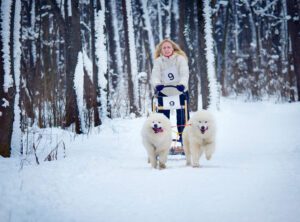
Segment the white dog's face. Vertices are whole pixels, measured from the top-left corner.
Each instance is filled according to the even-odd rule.
[[[199,120],[196,124],[196,126],[200,131],[202,134],[206,134],[204,133],[209,129],[209,125],[208,120]]]
[[[166,129],[171,127],[171,125],[169,119],[162,114],[160,113],[152,113],[148,118],[146,122],[147,128],[155,134],[158,134],[164,132]]]
[[[212,116],[206,111],[203,111],[198,113],[193,116],[192,124],[200,133],[204,135],[208,133],[214,126],[214,121]]]
[[[151,125],[151,127],[154,133],[158,133],[163,132],[163,126],[161,122],[162,121],[156,120],[152,120]]]

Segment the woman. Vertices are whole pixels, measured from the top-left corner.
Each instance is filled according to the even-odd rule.
[[[180,95],[180,103],[183,107],[184,103],[184,99],[188,100],[188,87],[189,73],[188,60],[186,54],[180,48],[176,43],[169,39],[165,39],[157,45],[155,52],[154,59],[155,57],[151,78],[151,82],[154,89],[158,97],[158,102],[159,106],[163,106],[162,97],[167,96]],[[181,109],[176,109],[177,119],[177,125],[179,136],[180,136],[179,141],[182,142],[182,138],[181,135],[184,128],[185,120],[185,112]],[[158,112],[162,113],[169,118],[170,116],[170,110],[159,110]],[[164,87],[166,86],[175,86],[173,87]],[[189,113],[187,118],[189,120]]]

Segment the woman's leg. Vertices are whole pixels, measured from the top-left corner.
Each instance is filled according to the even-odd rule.
[[[186,124],[186,120],[189,120],[189,96],[188,92],[184,92],[186,93],[180,95],[180,104],[183,106],[185,106],[185,101],[187,105],[186,107],[182,109],[178,109],[176,110],[177,114],[177,127],[179,135],[179,139],[182,144],[182,133]],[[186,115],[187,113],[187,117],[186,119]],[[184,110],[187,109],[186,111]]]
[[[163,98],[161,97],[165,96],[164,94],[160,93],[157,95],[159,96],[158,99],[158,105],[159,107],[163,107]],[[159,109],[158,112],[159,113],[163,113],[169,120],[170,118],[170,110]]]
[[[185,110],[183,109],[177,109],[176,112],[177,116],[176,114],[177,118],[177,127],[179,135],[179,140],[182,144],[182,133],[184,129],[185,123]]]

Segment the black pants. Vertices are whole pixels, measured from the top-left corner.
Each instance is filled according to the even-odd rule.
[[[179,140],[182,144],[182,133],[184,129],[186,123],[185,122],[185,110],[183,109],[176,109],[177,125],[177,127],[179,135]],[[187,120],[189,120],[189,95],[187,90],[186,92],[180,95],[179,97],[181,106],[184,106],[185,102],[186,99],[187,103]],[[165,97],[167,96],[159,92],[158,97],[158,104],[159,106],[163,106],[163,98],[161,97]],[[157,112],[162,113],[168,118],[170,118],[170,110],[160,110]]]

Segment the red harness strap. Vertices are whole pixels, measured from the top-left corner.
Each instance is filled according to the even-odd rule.
[[[191,126],[191,124],[188,124],[184,125],[179,125],[173,126],[171,127],[176,127],[187,126]]]

